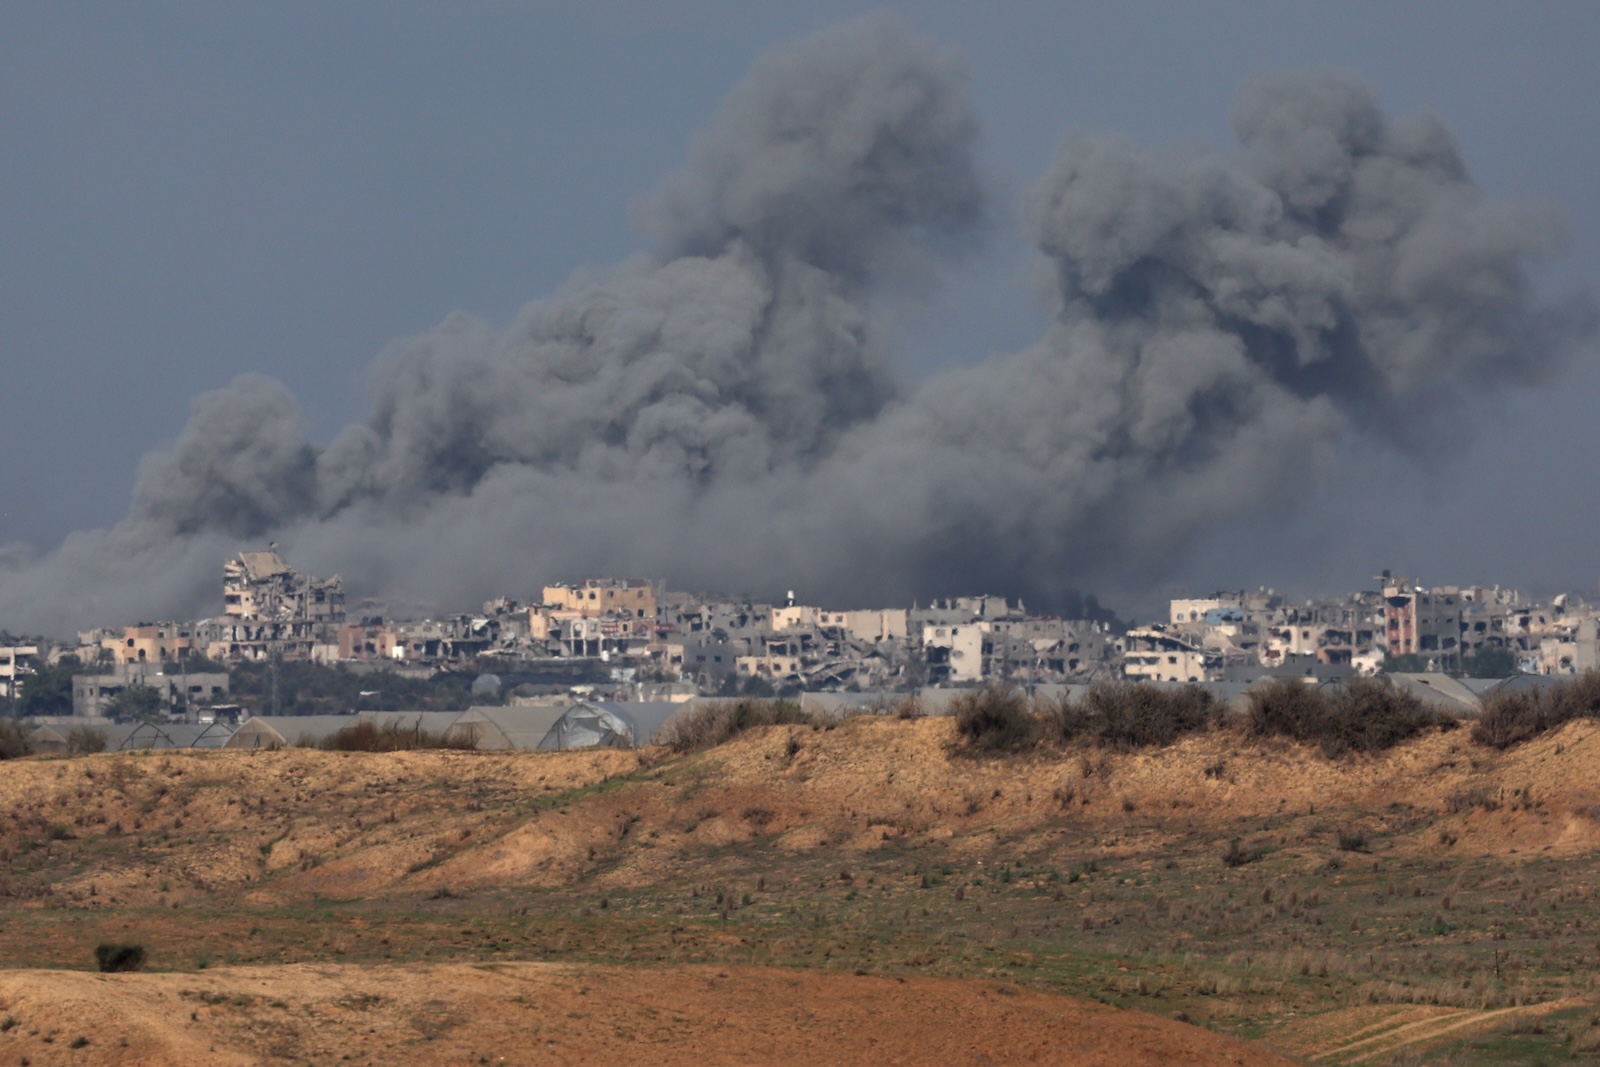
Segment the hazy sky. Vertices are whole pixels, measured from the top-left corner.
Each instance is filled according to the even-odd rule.
[[[579,266],[608,263],[648,246],[629,225],[629,201],[681,161],[688,138],[762,49],[868,9],[852,4],[48,4],[0,3],[0,466],[0,539],[50,547],[71,530],[111,525],[126,513],[138,458],[179,433],[193,396],[255,369],[284,381],[298,397],[316,440],[363,414],[363,371],[391,340],[427,329],[458,308],[504,324],[524,301],[553,291]],[[1069,131],[1115,131],[1144,144],[1230,147],[1229,107],[1246,76],[1266,68],[1335,64],[1374,85],[1391,114],[1435,110],[1453,126],[1473,176],[1490,197],[1554,202],[1569,217],[1568,253],[1538,276],[1552,294],[1600,280],[1600,4],[1354,3],[1332,4],[884,4],[916,27],[968,55],[984,159],[1004,193],[985,252],[959,269],[928,306],[903,313],[896,356],[910,376],[1029,344],[1045,322],[1017,204]],[[1352,445],[1319,502],[1274,524],[1256,518],[1217,531],[1172,588],[1276,584],[1302,592],[1356,584],[1387,565],[1432,581],[1482,581],[1593,589],[1600,574],[1600,497],[1591,427],[1600,406],[1600,361],[1593,352],[1558,386],[1514,394],[1464,416],[1471,429],[1426,469],[1372,445]]]

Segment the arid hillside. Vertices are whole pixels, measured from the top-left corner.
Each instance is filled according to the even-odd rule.
[[[1502,754],[1473,744],[1464,731],[1436,733],[1380,756],[1330,760],[1311,749],[1217,730],[1159,750],[1123,753],[1086,748],[991,758],[969,756],[955,741],[949,720],[860,717],[826,729],[794,725],[755,731],[707,752],[676,758],[664,750],[491,754],[429,751],[374,754],[309,750],[144,753],[12,762],[0,774],[0,855],[10,872],[2,888],[11,899],[94,908],[180,904],[223,897],[260,905],[480,887],[645,886],[677,880],[697,852],[754,842],[777,854],[842,856],[921,848],[980,859],[998,840],[1024,852],[1047,850],[1064,835],[1093,834],[1099,859],[1170,843],[1176,848],[1272,822],[1268,844],[1316,853],[1336,844],[1334,828],[1382,838],[1393,856],[1587,853],[1600,839],[1600,729],[1583,722]]]
[[[1587,1047],[1596,1030],[1590,974],[1600,957],[1594,848],[1600,841],[1600,727],[1580,721],[1502,752],[1475,744],[1466,730],[1432,732],[1380,755],[1330,759],[1320,751],[1217,727],[1161,748],[1123,752],[1081,744],[981,757],[963,747],[950,720],[864,717],[826,725],[771,726],[688,756],[662,749],[576,753],[334,753],[311,750],[126,754],[0,762],[0,955],[21,967],[90,968],[96,943],[135,940],[148,949],[150,970],[279,978],[283,965],[337,965],[354,991],[370,972],[398,981],[422,967],[522,961],[600,967],[613,985],[641,966],[639,982],[663,980],[676,967],[805,968],[799,979],[947,977],[1094,998],[1334,1062],[1381,1062],[1428,1048],[1493,1063]],[[101,978],[53,976],[65,991]],[[26,989],[26,974],[11,973],[4,989]]]

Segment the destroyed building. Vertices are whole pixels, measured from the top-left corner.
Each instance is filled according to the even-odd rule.
[[[337,576],[325,580],[301,573],[288,566],[273,547],[266,551],[244,552],[224,564],[224,615],[242,620],[287,622],[307,625],[343,623],[345,614],[345,597],[342,580]]]
[[[223,569],[224,615],[196,625],[195,640],[204,647],[208,656],[218,660],[265,659],[275,655],[290,659],[315,659],[319,645],[337,646],[337,629],[345,620],[345,594],[341,578],[320,579],[294,570],[279,555],[274,546],[265,551],[247,551],[226,562]]]

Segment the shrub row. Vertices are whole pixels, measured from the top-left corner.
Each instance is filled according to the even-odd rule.
[[[1043,709],[1042,717],[1046,739],[1062,743],[1085,737],[1122,750],[1172,744],[1186,734],[1207,730],[1221,721],[1225,707],[1211,692],[1195,685],[1172,688],[1128,682],[1094,685],[1079,701],[1064,698],[1053,707]]]
[[[813,720],[797,703],[785,699],[746,698],[704,702],[669,720],[662,729],[659,742],[680,753],[699,751],[725,743],[746,730],[757,727],[787,724],[812,724]]]
[[[989,687],[960,695],[951,705],[959,736],[974,750],[991,752],[1014,751],[1042,742],[1063,744],[1083,738],[1123,750],[1171,744],[1186,734],[1206,730],[1221,720],[1224,706],[1209,692],[1197,686],[1174,688],[1124,682],[1096,685],[1078,700],[1039,701],[1034,707],[1020,693],[1001,687]]]
[[[1393,687],[1382,678],[1353,678],[1336,687],[1313,686],[1296,679],[1282,679],[1249,691],[1249,730],[1257,736],[1283,736],[1303,743],[1319,745],[1331,759],[1351,752],[1381,752],[1430,728],[1453,729],[1459,724],[1453,716],[1424,704],[1416,695]]]
[[[1495,693],[1486,700],[1482,714],[1474,726],[1472,736],[1476,742],[1500,749],[1509,748],[1576,719],[1600,719],[1600,672],[1592,669],[1570,681],[1535,690]]]

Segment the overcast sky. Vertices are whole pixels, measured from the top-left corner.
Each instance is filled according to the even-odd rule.
[[[385,346],[463,308],[498,324],[587,264],[606,264],[648,246],[629,225],[629,200],[682,160],[685,142],[762,49],[867,9],[834,3],[306,4],[0,3],[0,539],[50,547],[73,529],[109,526],[126,513],[138,459],[182,428],[192,396],[250,370],[270,373],[294,390],[318,441],[363,414],[362,371]],[[1474,177],[1490,197],[1554,202],[1570,220],[1567,253],[1538,276],[1553,295],[1600,279],[1600,4],[1351,3],[885,4],[915,26],[968,55],[984,157],[1005,196],[985,251],[960,269],[926,307],[904,314],[896,354],[908,377],[1030,343],[1045,323],[1016,204],[1071,130],[1114,131],[1149,145],[1230,147],[1229,108],[1243,79],[1260,69],[1331,63],[1374,85],[1391,114],[1433,109],[1452,124]],[[1509,395],[1463,417],[1476,425],[1451,457],[1423,469],[1374,445],[1353,445],[1319,502],[1274,524],[1221,528],[1168,590],[1270,584],[1302,593],[1357,585],[1384,566],[1427,579],[1594,589],[1600,574],[1600,507],[1592,426],[1600,407],[1600,363],[1593,352],[1559,386]]]

